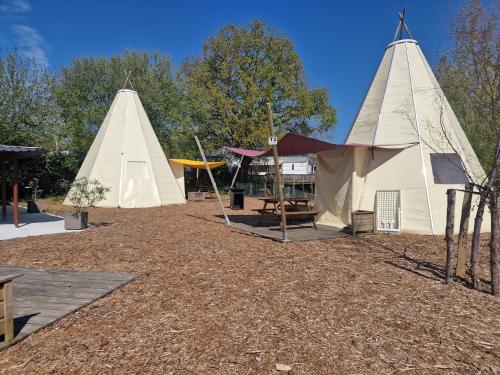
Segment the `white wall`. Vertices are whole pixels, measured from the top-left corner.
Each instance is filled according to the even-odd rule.
[[[298,175],[307,174],[308,172],[308,163],[283,163],[282,170],[283,174],[292,175]]]

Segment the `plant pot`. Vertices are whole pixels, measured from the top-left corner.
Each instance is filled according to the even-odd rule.
[[[82,212],[78,213],[64,214],[64,226],[66,230],[80,230],[84,229],[88,227],[88,212]]]
[[[40,201],[34,201],[30,200],[28,201],[27,202],[27,213],[39,213],[43,212],[43,210],[42,205]]]

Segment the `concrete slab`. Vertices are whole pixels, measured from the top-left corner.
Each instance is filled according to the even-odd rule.
[[[68,231],[64,229],[64,221],[63,217],[53,215],[45,213],[27,213],[26,208],[19,208],[19,226],[17,229],[13,223],[13,209],[11,206],[7,206],[7,215],[6,219],[0,218],[0,240],[12,239],[13,238],[33,236],[52,234],[57,233],[74,232],[76,231]]]

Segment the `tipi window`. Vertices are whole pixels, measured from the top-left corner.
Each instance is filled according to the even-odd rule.
[[[435,184],[465,184],[467,180],[466,174],[463,169],[461,161],[459,157],[456,153],[430,153],[432,169]]]

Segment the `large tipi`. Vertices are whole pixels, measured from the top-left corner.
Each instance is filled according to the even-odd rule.
[[[104,200],[99,203],[98,207],[118,207],[129,208],[150,207],[185,203],[185,198],[171,169],[154,131],[151,125],[136,91],[125,89],[121,89],[117,94],[89,150],[76,178],[85,177],[89,179],[96,179],[104,185],[110,188]],[[70,204],[67,197],[64,204]]]
[[[318,223],[337,225],[349,224],[352,210],[373,210],[378,212],[377,227],[381,229],[427,234],[444,234],[446,224],[446,190],[452,188],[461,190],[468,179],[480,184],[484,177],[484,172],[454,113],[444,95],[416,40],[412,38],[402,15],[394,41],[388,45],[378,69],[345,142],[351,145],[362,146],[318,153],[317,204],[324,212],[319,218]],[[457,199],[456,227],[461,217],[459,210],[463,199],[459,191]],[[402,39],[403,30],[409,34],[409,39]],[[490,225],[485,215],[484,230]]]

